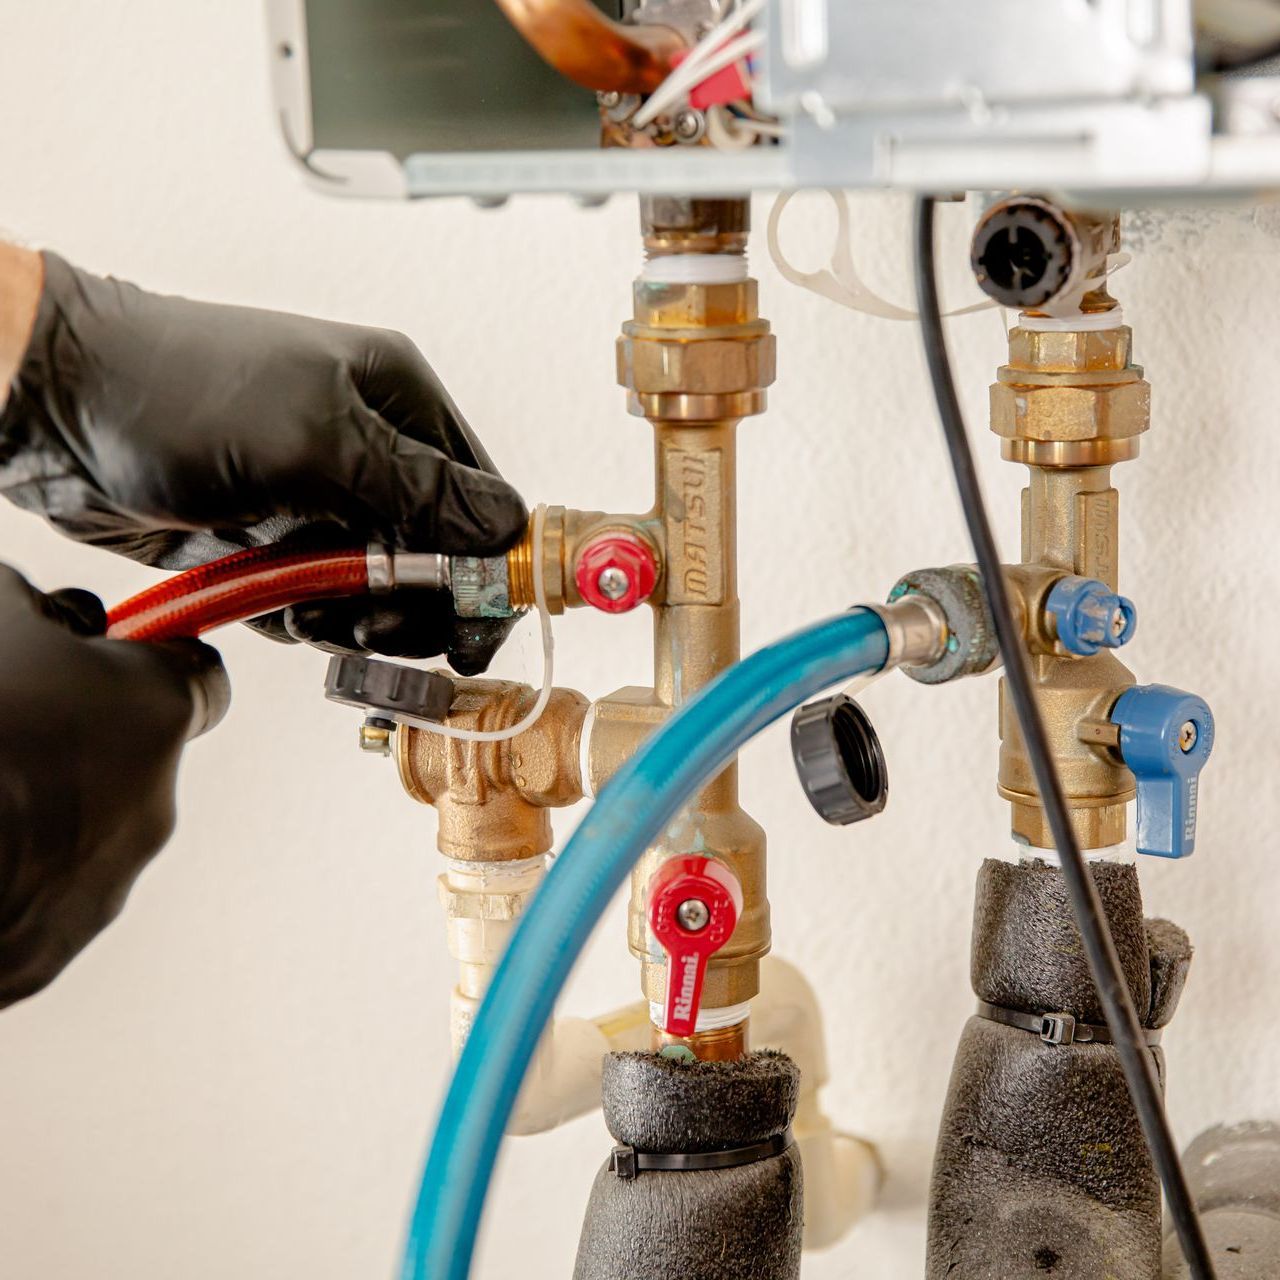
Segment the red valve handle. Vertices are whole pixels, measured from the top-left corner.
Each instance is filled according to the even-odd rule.
[[[668,859],[652,877],[648,887],[648,917],[651,931],[668,956],[663,1028],[669,1034],[687,1038],[695,1033],[708,959],[730,939],[742,910],[743,900],[741,885],[731,869],[716,859],[690,855]]]
[[[624,531],[614,531],[602,535],[589,542],[579,553],[575,570],[575,583],[584,602],[604,612],[621,613],[634,609],[652,595],[657,582],[658,565],[652,548],[640,537]]]

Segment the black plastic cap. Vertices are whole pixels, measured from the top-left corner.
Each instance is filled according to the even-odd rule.
[[[987,295],[1006,307],[1022,309],[1040,307],[1050,302],[1068,285],[1074,267],[1075,239],[1065,215],[1042,200],[1032,197],[1013,197],[993,207],[980,220],[971,245],[971,264],[977,283]]]
[[[402,716],[431,721],[443,721],[447,716],[453,701],[455,689],[454,682],[446,676],[388,661],[353,655],[340,655],[330,659],[325,684],[325,697],[332,701],[356,707],[395,720]]]
[[[834,825],[847,825],[873,816],[885,808],[888,791],[887,768],[881,744],[867,715],[854,700],[843,694],[800,707],[793,717],[791,729],[792,753],[800,782],[813,808],[825,821]]]

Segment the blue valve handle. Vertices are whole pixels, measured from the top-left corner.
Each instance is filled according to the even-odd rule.
[[[1110,720],[1120,727],[1120,754],[1137,781],[1137,846],[1139,853],[1174,858],[1189,856],[1195,847],[1199,776],[1214,746],[1214,719],[1206,702],[1197,696],[1162,684],[1130,687],[1116,702]]]
[[[1114,592],[1102,582],[1084,577],[1069,575],[1058,580],[1051,589],[1046,601],[1047,610],[1054,617],[1059,641],[1070,653],[1080,656],[1092,656],[1102,648],[1117,648],[1127,643],[1133,637],[1137,621],[1136,610],[1131,600]]]

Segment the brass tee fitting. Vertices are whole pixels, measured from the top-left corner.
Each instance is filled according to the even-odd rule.
[[[573,804],[583,796],[579,759],[581,734],[588,701],[576,691],[556,688],[539,720],[517,737],[498,742],[469,742],[410,727],[401,727],[396,736],[398,764],[403,785],[412,798],[435,807],[438,814],[438,848],[451,859],[491,862],[524,859],[550,851],[554,839],[548,810]],[[450,726],[474,730],[499,730],[517,724],[532,706],[537,693],[527,685],[497,680],[471,679],[457,682],[457,692],[447,722]]]

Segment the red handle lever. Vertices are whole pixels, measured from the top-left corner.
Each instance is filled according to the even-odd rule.
[[[742,909],[743,897],[740,883],[731,870],[719,860],[698,856],[682,856],[668,859],[652,877],[648,887],[648,917],[651,931],[668,956],[666,992],[663,1029],[674,1036],[687,1037],[695,1033],[708,959],[730,939]]]

